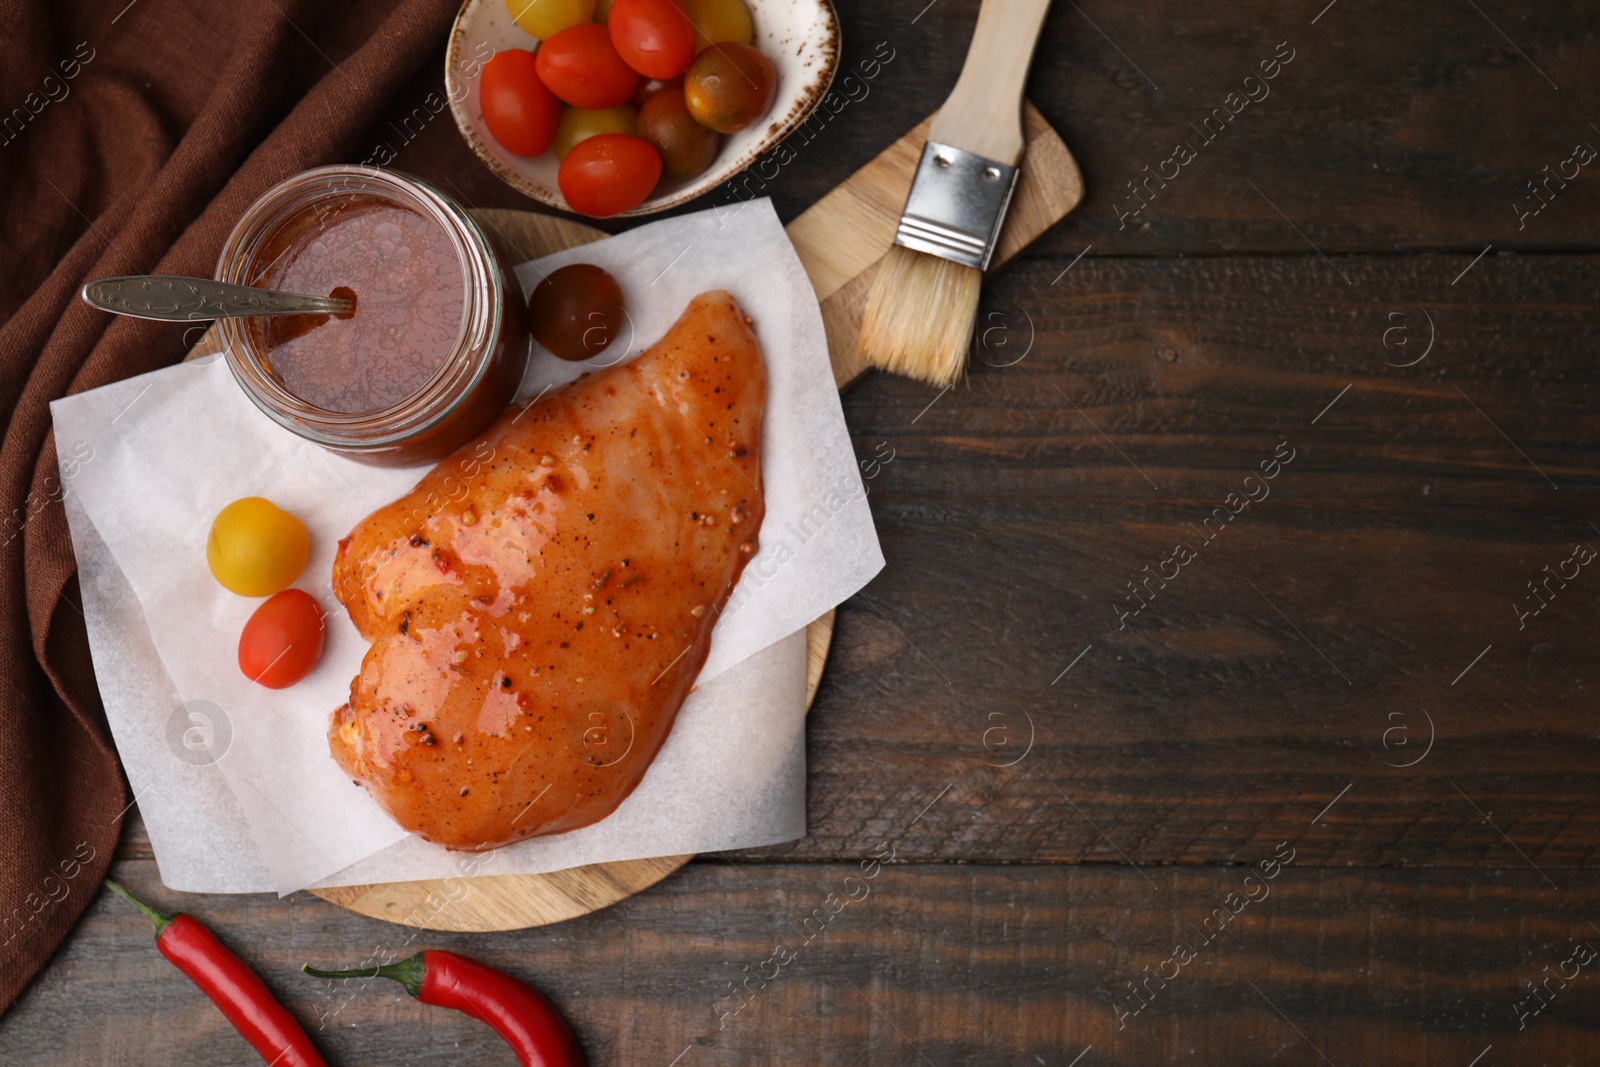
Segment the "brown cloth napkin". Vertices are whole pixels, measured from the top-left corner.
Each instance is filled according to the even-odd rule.
[[[52,954],[99,888],[115,850],[128,799],[95,686],[62,500],[71,487],[60,480],[48,401],[177,362],[201,330],[106,316],[76,298],[84,281],[113,274],[160,273],[211,276],[224,237],[247,205],[270,185],[302,169],[329,162],[428,163],[419,169],[459,193],[495,185],[464,149],[443,102],[442,49],[459,0],[54,0],[0,0],[0,403],[13,412],[0,449],[4,591],[0,596],[0,973],[0,1011],[9,1006]]]

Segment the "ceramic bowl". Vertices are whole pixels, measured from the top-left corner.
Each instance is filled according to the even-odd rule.
[[[838,63],[840,48],[839,22],[830,0],[747,0],[756,34],[752,43],[773,62],[777,77],[776,98],[764,121],[724,138],[716,159],[707,171],[692,180],[662,184],[644,202],[625,215],[646,215],[683,204],[727,181],[775,146],[806,119],[827,93]],[[497,51],[515,47],[536,51],[539,41],[515,25],[505,0],[466,0],[454,24],[447,50],[445,84],[454,118],[467,143],[492,172],[523,194],[552,207],[570,211],[557,185],[558,165],[553,150],[533,159],[514,155],[499,147],[485,126],[478,94],[483,63]]]

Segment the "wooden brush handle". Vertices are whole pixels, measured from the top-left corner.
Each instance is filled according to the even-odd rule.
[[[968,151],[998,162],[1015,165],[1022,155],[1024,144],[1020,104],[1029,65],[1050,0],[983,0],[974,35],[957,84],[933,120],[928,139]]]

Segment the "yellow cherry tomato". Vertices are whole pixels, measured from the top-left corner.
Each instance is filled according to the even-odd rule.
[[[751,17],[744,0],[681,0],[695,27],[695,50],[697,54],[711,44],[731,41],[746,44],[753,43],[753,29]]]
[[[247,496],[228,505],[214,518],[207,541],[207,559],[211,572],[220,584],[236,594],[251,597],[271,596],[285,589],[300,575],[308,560],[310,541],[306,527],[298,518],[264,498]]]
[[[532,36],[542,41],[569,27],[591,21],[595,13],[596,0],[505,0],[508,10],[519,27]]]
[[[563,111],[554,142],[554,150],[558,160],[563,160],[575,145],[591,137],[605,133],[635,134],[637,113],[635,108],[627,103],[602,110],[588,110],[576,108],[568,108]]]
[[[597,0],[594,17],[594,21],[603,24],[607,23],[610,11],[614,0]]]

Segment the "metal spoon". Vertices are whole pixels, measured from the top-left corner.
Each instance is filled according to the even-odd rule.
[[[190,321],[233,317],[302,314],[345,314],[353,309],[354,301],[337,297],[304,295],[188,277],[151,275],[106,278],[87,283],[80,294],[84,301],[101,310],[127,316],[168,321]]]

